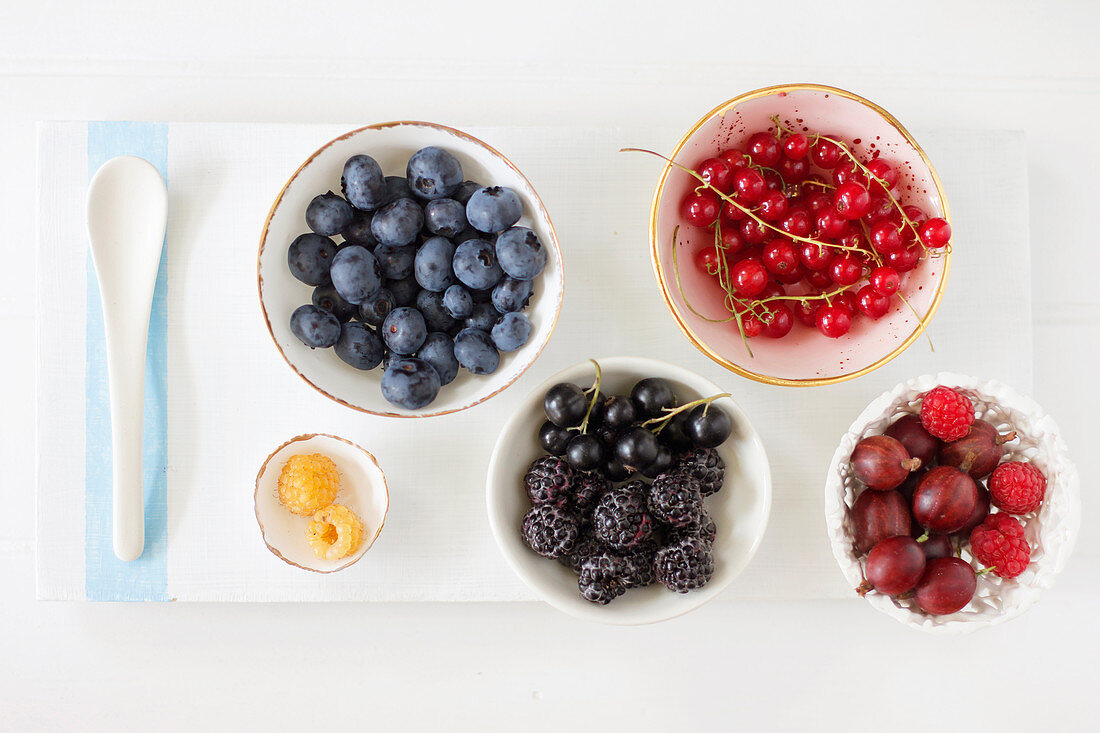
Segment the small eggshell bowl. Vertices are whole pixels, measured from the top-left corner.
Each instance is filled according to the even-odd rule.
[[[323,145],[297,169],[277,197],[262,231],[258,259],[258,287],[264,322],[282,358],[303,380],[323,395],[343,405],[359,411],[389,417],[426,417],[451,413],[477,405],[503,391],[533,364],[550,338],[560,312],[564,290],[563,262],[557,236],[545,207],[529,181],[506,157],[485,143],[459,130],[429,122],[392,122],[367,126],[350,132]],[[344,161],[356,154],[368,154],[377,161],[386,175],[404,175],[409,156],[425,146],[440,146],[459,159],[465,179],[512,188],[523,201],[524,214],[518,224],[534,230],[548,253],[547,264],[535,282],[535,290],[525,311],[533,327],[528,342],[516,352],[502,354],[499,368],[491,375],[475,376],[462,369],[454,381],[444,386],[431,404],[418,410],[406,410],[385,401],[380,392],[381,368],[363,372],[345,364],[332,349],[310,349],[294,336],[289,327],[290,314],[299,306],[311,302],[312,288],[295,279],[287,267],[287,249],[296,236],[309,231],[303,218],[311,198],[330,190],[339,192]]]
[[[900,384],[872,401],[844,434],[829,466],[825,489],[825,518],[832,551],[848,583],[854,590],[863,580],[863,560],[855,548],[849,513],[862,484],[851,474],[849,458],[855,446],[865,436],[880,434],[900,415],[918,413],[922,395],[941,384],[958,390],[974,401],[977,417],[992,423],[1002,433],[1015,430],[1018,438],[1005,444],[1004,460],[1025,460],[1035,465],[1047,479],[1046,494],[1038,511],[1020,518],[1032,550],[1030,566],[1015,579],[1003,579],[991,573],[979,574],[974,599],[958,613],[936,616],[923,613],[912,599],[900,600],[871,591],[864,598],[877,610],[913,628],[932,633],[970,633],[1019,616],[1034,605],[1064,567],[1074,547],[1081,520],[1079,477],[1057,425],[1032,399],[999,382],[951,373],[921,376]],[[966,546],[961,557],[979,568]]]
[[[652,207],[650,227],[654,271],[666,304],[686,337],[708,357],[740,375],[768,384],[787,386],[815,386],[841,382],[869,372],[893,359],[915,341],[930,321],[942,296],[950,265],[950,249],[935,258],[924,258],[913,271],[903,274],[901,292],[913,309],[893,297],[890,311],[880,319],[856,318],[850,333],[836,340],[796,322],[793,331],[782,339],[755,338],[750,341],[751,356],[725,306],[726,295],[714,277],[698,270],[693,261],[697,252],[714,244],[713,230],[697,228],[681,221],[680,202],[701,183],[687,172],[666,164],[659,180]],[[691,169],[726,149],[740,147],[752,133],[773,128],[772,116],[797,129],[824,134],[849,142],[854,153],[864,159],[878,152],[899,171],[900,203],[918,205],[931,215],[951,219],[943,187],[927,155],[896,119],[872,102],[844,90],[813,84],[788,84],[748,92],[719,105],[696,123],[677,145],[670,158]]]
[[[385,523],[389,504],[388,488],[384,474],[374,456],[358,445],[339,437],[326,434],[304,434],[288,440],[273,451],[263,463],[257,476],[254,495],[255,513],[265,544],[274,555],[292,566],[319,573],[330,573],[342,570],[356,563],[371,547],[379,536]],[[341,484],[335,503],[347,506],[357,514],[363,523],[363,537],[360,547],[351,555],[335,560],[319,559],[305,540],[310,517],[295,515],[280,503],[278,496],[278,479],[285,463],[293,455],[320,453],[332,459],[341,474]]]
[[[548,389],[559,382],[572,382],[587,389],[596,375],[591,361],[584,361],[559,372],[529,393],[501,430],[489,463],[486,498],[490,527],[505,560],[527,586],[550,605],[579,618],[614,625],[642,625],[674,618],[704,605],[732,583],[752,559],[763,538],[770,511],[772,491],[770,468],[763,444],[743,410],[728,396],[712,403],[726,411],[734,424],[730,438],[717,449],[726,466],[724,489],[707,499],[707,507],[719,531],[714,546],[716,568],[713,577],[705,587],[685,594],[675,593],[658,584],[630,590],[604,607],[584,600],[579,594],[576,574],[556,560],[540,557],[527,547],[521,536],[522,519],[531,506],[522,480],[530,464],[544,453],[536,437],[540,425],[546,420],[542,402]],[[632,386],[643,377],[662,377],[671,383],[681,403],[725,392],[708,380],[682,367],[647,358],[613,357],[597,359],[602,369],[601,391],[605,394],[628,394]]]

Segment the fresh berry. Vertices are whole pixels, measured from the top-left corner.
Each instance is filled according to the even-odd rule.
[[[465,211],[466,219],[472,227],[486,234],[497,234],[516,224],[522,216],[523,204],[517,193],[508,187],[492,186],[474,192],[466,205]]]
[[[868,282],[875,291],[885,296],[891,296],[898,292],[900,288],[900,274],[894,269],[883,265],[872,270],[868,278]]]
[[[966,606],[973,597],[976,589],[976,575],[972,566],[967,562],[957,557],[940,557],[928,561],[925,571],[915,590],[914,596],[918,606],[927,613],[938,615],[954,613]]]
[[[691,439],[695,445],[704,448],[713,448],[723,443],[729,436],[732,431],[732,421],[726,412],[712,403],[705,403],[692,408],[684,428],[685,435]]]
[[[647,505],[652,515],[657,519],[673,527],[684,527],[698,521],[701,516],[703,501],[698,482],[689,474],[675,470],[658,475],[649,487],[647,495]]]
[[[341,334],[341,323],[335,315],[312,304],[299,306],[292,314],[290,320],[290,327],[293,334],[304,344],[312,349],[319,348],[327,348],[336,344]]]
[[[949,243],[951,236],[951,226],[945,219],[937,217],[929,219],[920,226],[920,238],[924,245],[931,248],[940,248],[944,247]]]
[[[718,219],[721,209],[718,197],[711,192],[703,190],[697,193],[693,192],[688,194],[681,204],[681,214],[688,223],[698,227],[708,227]]]
[[[913,589],[920,580],[926,565],[926,559],[920,546],[913,538],[906,536],[892,536],[879,541],[870,551],[865,564],[865,581],[856,590],[862,595],[873,589],[885,595],[895,596]]]
[[[299,235],[288,248],[288,266],[293,276],[307,285],[317,286],[328,283],[332,261],[337,253],[337,246],[330,238],[314,233]]]
[[[604,451],[603,446],[599,439],[593,434],[575,434],[569,441],[566,447],[565,459],[573,468],[579,471],[587,471],[596,469],[604,459]]]
[[[852,317],[851,311],[840,305],[824,305],[818,309],[816,316],[816,326],[822,334],[830,338],[839,338],[845,335],[851,329]]]
[[[615,549],[627,549],[640,547],[650,541],[655,531],[654,520],[646,505],[646,485],[640,481],[635,481],[608,492],[599,500],[593,511],[593,524],[596,537],[602,542]]]
[[[567,428],[577,425],[582,421],[587,410],[587,400],[582,389],[573,383],[560,383],[550,388],[544,399],[544,408],[547,418],[556,425],[563,428]]]
[[[538,435],[540,444],[550,455],[560,456],[564,454],[567,444],[573,433],[566,428],[559,427],[552,422],[548,420],[543,423]]]
[[[1046,478],[1033,464],[1017,461],[1010,461],[999,465],[993,471],[989,481],[989,487],[992,504],[1007,514],[1022,515],[1036,511],[1042,503],[1046,487]]]
[[[621,558],[606,553],[590,556],[581,562],[578,578],[578,586],[582,597],[591,602],[605,605],[626,592],[626,586],[621,579],[623,571]]]
[[[571,482],[571,493],[569,501],[570,508],[579,516],[586,516],[594,507],[599,500],[610,488],[610,481],[594,472],[575,473]]]
[[[998,465],[1005,452],[1004,444],[1016,438],[1014,430],[1001,436],[993,424],[981,419],[975,419],[966,435],[959,439],[945,444],[939,449],[939,460],[942,465],[960,466],[973,453],[968,473],[975,479],[981,479],[990,474]]]
[[[541,504],[531,508],[524,517],[522,523],[522,535],[527,545],[539,555],[549,558],[558,558],[568,555],[572,550],[577,540],[579,530],[575,518],[566,510],[551,504]]]
[[[724,193],[728,193],[732,190],[734,169],[728,162],[720,158],[715,157],[704,160],[695,171],[708,183]]]
[[[477,375],[490,374],[496,371],[500,362],[500,355],[489,334],[482,330],[465,328],[454,337],[454,354],[459,363],[471,373]]]
[[[354,211],[351,205],[339,195],[330,192],[315,197],[307,207],[305,215],[306,224],[311,230],[320,235],[327,237],[342,233],[347,226],[351,224],[354,218]]]
[[[971,532],[970,539],[971,552],[980,564],[993,569],[994,574],[1006,579],[1018,577],[1027,567],[1030,561],[1031,548],[1026,539],[1023,525],[1014,517],[1006,513],[1001,512],[990,515]]]
[[[527,227],[512,226],[497,237],[495,245],[497,257],[501,268],[507,276],[518,280],[531,281],[542,272],[547,262],[547,253],[535,232]]]
[[[938,386],[924,395],[920,412],[921,421],[926,430],[934,436],[946,441],[956,440],[965,436],[974,420],[974,406],[970,399],[956,390],[942,386]]]
[[[407,165],[406,176],[412,193],[424,199],[436,199],[448,197],[455,192],[463,181],[462,165],[450,152],[435,146],[420,149],[410,157]]]
[[[650,377],[638,381],[633,387],[630,394],[630,398],[637,408],[639,415],[643,418],[651,418],[661,416],[666,409],[675,407],[678,402],[670,384],[665,379]]]
[[[674,592],[683,593],[703,587],[710,579],[714,573],[715,565],[711,544],[697,536],[687,536],[659,549],[654,562],[654,569],[658,581]]]
[[[765,167],[772,167],[778,162],[781,154],[781,149],[778,141],[774,134],[766,132],[757,132],[750,136],[745,146],[745,150],[751,158],[754,164]]]
[[[621,556],[620,572],[619,579],[626,588],[637,588],[649,586],[656,582],[656,577],[654,569],[654,564],[656,553],[655,549],[645,549]]]
[[[725,474],[725,466],[723,460],[713,448],[698,448],[688,452],[682,457],[677,465],[678,470],[686,473],[698,482],[702,496],[706,497],[715,494],[723,488]],[[670,429],[666,427],[661,436]]]

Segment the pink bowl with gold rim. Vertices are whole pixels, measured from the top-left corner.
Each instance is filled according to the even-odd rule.
[[[923,259],[913,271],[903,275],[901,292],[911,309],[899,297],[892,298],[890,311],[879,320],[857,317],[849,334],[833,340],[799,323],[784,339],[753,338],[751,357],[734,321],[715,323],[731,316],[724,304],[725,294],[715,278],[697,269],[693,260],[699,249],[713,245],[713,231],[684,224],[679,211],[681,201],[699,182],[689,174],[666,163],[658,184],[651,212],[652,255],[655,274],[670,311],[689,340],[712,359],[738,374],[761,382],[787,386],[813,386],[839,382],[865,374],[890,361],[916,340],[933,316],[945,289],[951,254]],[[950,213],[941,182],[925,152],[895,118],[874,103],[841,89],[811,84],[792,84],[761,89],[732,98],[705,115],[682,139],[671,156],[676,163],[690,168],[726,149],[740,147],[752,133],[770,128],[773,114],[794,128],[825,134],[850,142],[853,152],[865,160],[876,152],[900,171],[899,200],[950,221]]]

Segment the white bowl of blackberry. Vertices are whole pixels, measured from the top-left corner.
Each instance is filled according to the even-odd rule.
[[[682,367],[649,358],[615,357],[583,361],[554,375],[527,396],[501,431],[491,457],[487,479],[487,507],[491,529],[507,563],[533,592],[553,606],[576,617],[617,625],[648,624],[677,617],[705,604],[728,587],[752,559],[765,532],[771,503],[771,475],[764,446],[744,411],[714,383]]]

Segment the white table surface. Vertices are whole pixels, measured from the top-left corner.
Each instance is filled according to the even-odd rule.
[[[1100,111],[1100,54],[1093,40],[1100,9],[1095,3],[949,2],[883,8],[801,2],[741,5],[560,2],[525,11],[521,3],[390,4],[367,13],[368,3],[205,2],[167,5],[130,0],[102,6],[57,1],[6,5],[0,32],[1,165],[0,320],[8,346],[0,373],[4,512],[0,516],[0,730],[241,730],[265,722],[274,730],[340,724],[384,730],[543,730],[633,723],[634,730],[667,729],[672,725],[759,730],[844,730],[900,720],[970,730],[1092,730],[1100,593],[1100,541],[1090,527],[1100,518],[1092,485],[1098,466],[1093,354],[1100,334],[1095,205],[1100,143],[1091,126]],[[786,81],[821,81],[850,89],[882,103],[913,129],[1011,127],[1028,133],[1036,397],[1060,422],[1081,471],[1085,518],[1076,554],[1044,602],[1019,620],[968,638],[931,638],[904,628],[859,601],[720,602],[666,625],[616,630],[572,620],[541,604],[281,604],[275,605],[35,603],[34,599],[34,336],[33,282],[35,123],[43,119],[322,121],[422,118],[457,124],[689,124],[716,103],[743,90]]]

